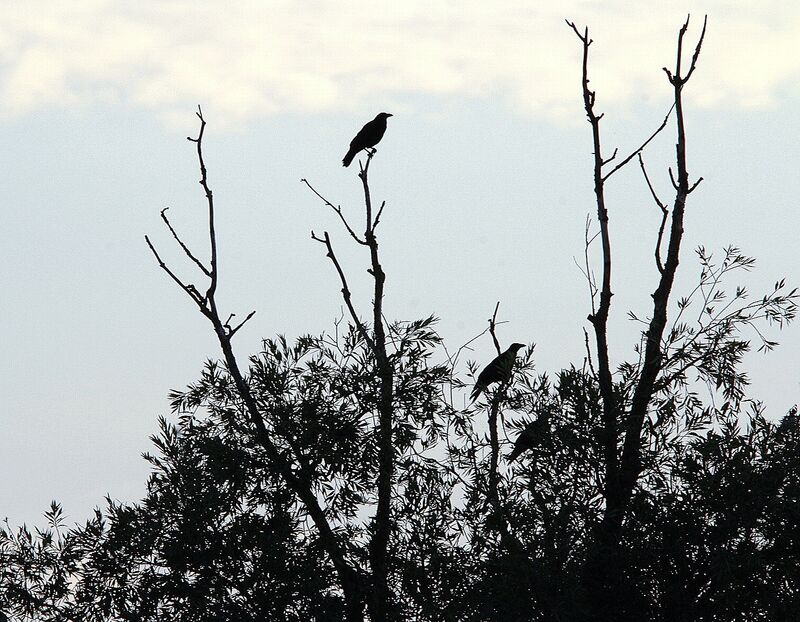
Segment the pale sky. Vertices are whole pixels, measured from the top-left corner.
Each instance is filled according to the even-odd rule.
[[[387,316],[402,320],[436,314],[451,349],[483,330],[496,301],[501,300],[502,340],[537,343],[537,368],[551,373],[582,360],[588,303],[585,284],[572,259],[581,256],[584,218],[592,211],[591,146],[580,93],[580,45],[563,18],[591,29],[591,75],[603,121],[606,150],[628,152],[659,124],[671,102],[662,66],[674,66],[676,34],[688,11],[693,17],[686,43],[693,47],[705,12],[709,15],[708,33],[697,71],[686,89],[689,173],[706,179],[689,201],[678,294],[689,292],[699,271],[692,249],[700,244],[713,251],[733,243],[758,259],[756,270],[738,280],[759,295],[781,277],[799,286],[798,233],[800,102],[800,7],[790,2],[643,2],[484,2],[203,2],[182,0],[134,5],[100,1],[3,3],[0,7],[0,185],[3,219],[0,313],[5,327],[0,446],[0,514],[13,524],[39,522],[51,499],[60,500],[72,520],[83,520],[105,496],[132,501],[142,496],[148,470],[139,453],[149,450],[158,415],[168,413],[167,392],[197,379],[205,359],[220,356],[208,324],[158,269],[143,241],[148,232],[183,275],[191,274],[159,223],[158,212],[169,205],[174,223],[204,253],[203,208],[193,147],[184,138],[198,131],[193,109],[201,103],[208,123],[205,151],[218,207],[222,309],[257,315],[234,340],[241,360],[258,349],[261,337],[330,331],[342,307],[335,275],[309,230],[329,230],[350,275],[363,314],[369,309],[363,249],[351,247],[338,222],[298,181],[304,177],[355,216],[360,209],[357,173],[340,165],[354,132],[381,110],[394,113],[371,169],[373,194],[388,203],[379,235],[387,279]],[[611,333],[613,363],[632,358],[637,329],[625,318],[629,309],[646,316],[657,277],[651,254],[659,217],[635,166],[615,176],[608,190],[616,268]],[[800,399],[800,324],[778,334],[778,352],[748,357],[755,395],[776,418]],[[667,199],[675,130],[671,124],[646,155],[655,184]],[[491,358],[491,341],[477,342],[473,359]]]

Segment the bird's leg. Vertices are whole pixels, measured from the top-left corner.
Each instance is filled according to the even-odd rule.
[[[371,158],[372,157],[376,154],[377,150],[374,148],[365,148],[365,149]]]

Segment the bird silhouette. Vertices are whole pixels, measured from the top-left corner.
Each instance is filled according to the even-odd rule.
[[[478,377],[474,388],[471,394],[471,403],[479,397],[481,393],[486,391],[489,385],[498,382],[504,382],[510,380],[518,349],[524,348],[524,344],[518,343],[513,343],[506,351],[499,355],[487,366],[481,371]]]
[[[353,139],[350,143],[350,147],[343,159],[343,166],[348,167],[357,153],[364,149],[373,147],[380,142],[387,128],[387,118],[394,115],[389,113],[381,112],[373,120],[366,123]]]
[[[549,413],[542,413],[537,419],[526,426],[516,439],[512,453],[508,457],[508,461],[511,462],[517,459],[524,451],[536,447],[550,431],[549,422]]]

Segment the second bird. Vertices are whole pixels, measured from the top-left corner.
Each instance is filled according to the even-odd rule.
[[[498,356],[485,368],[480,373],[478,377],[474,388],[471,394],[471,402],[477,399],[481,393],[486,391],[489,385],[498,382],[507,382],[511,377],[518,350],[524,347],[524,344],[518,343],[513,343],[507,350]]]
[[[373,147],[378,144],[382,138],[387,128],[387,118],[394,115],[389,113],[381,112],[372,121],[367,122],[350,143],[350,147],[343,160],[343,166],[348,167],[357,153],[365,149]]]

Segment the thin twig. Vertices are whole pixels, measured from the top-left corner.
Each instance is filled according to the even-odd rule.
[[[383,201],[379,209],[372,226],[372,230],[374,231],[377,227],[380,221],[381,216],[386,203],[387,202]]]
[[[256,311],[254,310],[247,315],[243,321],[239,323],[236,327],[232,328],[226,324],[229,331],[228,334],[229,338],[232,338],[239,329],[248,321],[255,315]]]
[[[352,302],[352,298],[345,274],[335,254],[328,231],[324,231],[322,239],[312,231],[311,235],[312,239],[325,245],[327,251],[326,255],[332,262],[339,276],[342,287],[341,292],[346,305],[356,328],[372,350],[374,347],[374,342],[362,321],[360,320]]]
[[[664,230],[668,216],[668,208],[664,203],[660,201],[651,182],[647,173],[646,168],[641,153],[637,153],[640,167],[652,197],[654,201],[660,209],[662,214],[662,218],[659,228],[655,250],[655,258],[657,267],[660,273],[663,274],[664,268],[661,258],[661,248]]]
[[[339,216],[342,222],[353,239],[358,243],[366,246],[367,242],[358,237],[354,230],[353,230],[344,216],[340,206],[337,206],[332,203],[322,195],[304,178],[300,180],[319,198]]]
[[[591,216],[587,212],[584,236],[584,268],[580,268],[586,278],[589,289],[590,298],[590,302],[592,309],[592,316],[596,315],[596,309],[595,300],[598,289],[597,288],[596,280],[591,269],[589,258],[589,249],[591,245],[601,232],[599,231],[590,237],[591,225]]]
[[[202,142],[206,123],[203,117],[201,108],[199,105],[196,115],[200,120],[201,124],[198,136],[196,139],[187,136],[187,140],[196,143],[198,159],[201,173],[201,178],[199,182],[204,190],[207,201],[208,207],[209,237],[210,241],[211,257],[210,261],[211,267],[209,272],[210,284],[206,294],[206,298],[211,306],[215,306],[214,296],[217,286],[218,279],[217,246],[215,226],[213,194],[208,184],[207,171],[204,161],[202,149]]]
[[[609,172],[604,175],[602,179],[605,181],[617,171],[623,167],[632,159],[643,151],[647,146],[666,126],[670,116],[675,107],[674,101],[673,103],[665,116],[660,126],[634,151],[631,154],[618,164]],[[613,157],[603,162],[605,164],[611,161]]]
[[[501,353],[501,349],[495,332],[496,322],[496,317],[498,312],[500,301],[498,301],[494,310],[492,318],[488,319],[489,325],[489,331],[491,335],[498,355],[502,354]]]
[[[175,231],[166,215],[166,211],[169,209],[168,207],[161,210],[160,214],[162,219],[177,242],[186,254],[200,269],[205,275],[210,277],[211,275],[210,271],[198,260],[184,243]]]
[[[149,238],[149,236],[145,235],[145,241],[158,262],[159,267],[165,271],[178,286],[190,296],[198,305],[205,314],[205,301],[193,285],[184,284],[164,262]]]
[[[359,163],[360,171],[358,175],[362,182],[364,190],[366,214],[366,222],[365,239],[369,244],[370,238],[374,232],[374,224],[372,218],[372,208],[371,197],[368,185],[368,171],[372,158],[376,152],[374,149],[367,149],[368,156],[365,164]]]
[[[585,339],[585,345],[587,356],[587,360],[592,376],[596,377],[596,371],[595,371],[592,359],[591,350],[589,342],[589,337],[588,332],[584,326],[583,330]]]

